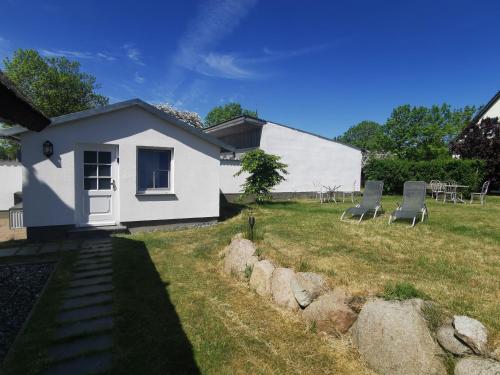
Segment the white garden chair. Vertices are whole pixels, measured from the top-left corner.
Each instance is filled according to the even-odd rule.
[[[487,194],[490,182],[491,181],[487,181],[485,182],[484,182],[480,193],[471,193],[471,198],[470,202],[472,205],[475,196],[478,197],[479,197],[481,205],[483,205]]]

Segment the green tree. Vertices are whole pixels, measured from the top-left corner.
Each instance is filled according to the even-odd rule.
[[[391,152],[402,158],[414,160],[429,160],[437,158],[450,156],[449,147],[449,142],[456,137],[471,120],[477,108],[468,105],[462,109],[452,109],[447,103],[440,106],[434,105],[430,108],[405,105],[395,108],[383,128],[383,135],[381,139],[381,145],[383,150]]]
[[[53,117],[84,110],[108,104],[108,98],[94,92],[100,87],[96,83],[96,78],[89,74],[80,72],[80,63],[71,61],[64,57],[43,57],[35,50],[27,50],[19,49],[14,52],[12,59],[7,58],[3,61],[5,68],[4,73],[34,105],[48,117]],[[0,159],[15,159],[18,147],[16,143],[5,140],[0,143]]]
[[[365,120],[349,128],[344,134],[340,136],[335,138],[338,141],[364,149],[371,151],[380,149],[381,137],[383,133],[382,131],[382,127],[379,123],[372,121]]]
[[[250,173],[243,185],[244,190],[243,195],[246,196],[255,195],[256,202],[259,203],[272,198],[270,193],[272,188],[285,180],[284,175],[288,174],[286,164],[280,162],[280,157],[275,155],[265,153],[263,150],[255,149],[244,154],[241,160],[241,169],[234,176],[238,176],[245,172]]]
[[[96,78],[89,74],[80,72],[80,62],[71,61],[64,57],[43,57],[35,50],[27,50],[19,49],[14,52],[13,57],[4,59],[5,73],[10,80],[29,98],[36,107],[49,117],[58,116],[108,104],[108,98],[95,92],[100,87],[96,83]]]
[[[229,103],[222,106],[216,106],[206,115],[205,120],[205,127],[212,126],[232,119],[242,115],[246,115],[254,117],[257,117],[257,111],[253,111],[242,108],[241,104],[237,103]]]

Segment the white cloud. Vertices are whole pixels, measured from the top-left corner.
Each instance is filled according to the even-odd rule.
[[[95,60],[100,59],[110,61],[114,61],[116,58],[110,55],[100,52],[95,53],[89,52],[78,51],[60,50],[52,50],[42,49],[41,54],[48,57],[63,57],[81,59],[91,59]]]
[[[221,40],[234,30],[257,2],[257,0],[243,0],[239,1],[225,0],[209,0],[199,7],[197,15],[190,24],[187,31],[179,41],[179,46],[174,58],[174,63],[179,66],[202,73],[206,75],[221,76],[228,78],[247,78],[251,73],[240,67],[236,66],[234,58],[229,55],[216,55],[211,51],[216,45]]]
[[[146,79],[137,72],[135,72],[134,76],[134,80],[135,82],[140,84],[144,83],[145,80]]]
[[[124,45],[123,46],[123,50],[124,49],[128,58],[133,62],[139,65],[143,66],[145,65],[142,60],[142,55],[141,51],[132,44],[126,44]]]

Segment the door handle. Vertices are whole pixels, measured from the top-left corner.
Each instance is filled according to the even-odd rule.
[[[115,190],[117,190],[116,184],[114,179],[111,180],[111,184],[113,188],[113,190],[117,191]]]

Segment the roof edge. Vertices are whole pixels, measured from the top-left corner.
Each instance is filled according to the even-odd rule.
[[[500,98],[500,89],[488,102],[474,117],[470,122],[476,124],[479,120]]]

